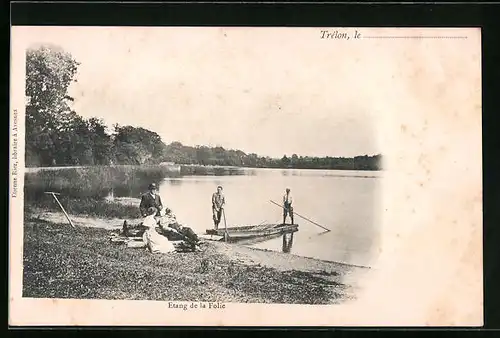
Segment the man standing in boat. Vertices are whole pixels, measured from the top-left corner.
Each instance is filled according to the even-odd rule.
[[[225,198],[221,191],[223,190],[222,186],[218,186],[216,191],[212,196],[212,210],[213,214],[214,228],[217,230],[220,222],[223,210],[225,203]]]
[[[283,197],[283,224],[285,224],[287,215],[289,215],[291,219],[291,224],[294,224],[294,217],[292,204],[293,200],[292,196],[290,193],[290,189],[286,187],[286,191]]]
[[[145,217],[148,215],[148,208],[155,208],[157,211],[155,217],[161,216],[160,212],[163,208],[162,202],[160,196],[159,196],[157,187],[155,183],[151,183],[148,188],[149,190],[148,192],[142,195],[140,205],[140,211],[142,216]]]

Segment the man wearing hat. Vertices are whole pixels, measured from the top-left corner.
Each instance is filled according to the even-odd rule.
[[[290,193],[290,189],[286,187],[286,191],[283,197],[283,212],[284,210],[283,217],[283,224],[285,224],[287,215],[289,215],[291,219],[291,224],[294,224],[294,217],[292,204],[293,200],[292,196]]]
[[[152,207],[157,209],[156,217],[161,216],[160,212],[163,208],[162,202],[160,197],[158,193],[157,186],[155,183],[151,183],[148,188],[149,190],[148,192],[142,195],[140,205],[140,210],[142,217],[146,217],[148,213],[148,209]]]
[[[220,222],[223,210],[225,203],[225,198],[221,191],[223,190],[222,186],[218,186],[216,191],[212,196],[212,210],[213,214],[214,228],[217,230]]]

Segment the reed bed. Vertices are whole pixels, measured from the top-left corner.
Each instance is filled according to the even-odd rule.
[[[68,168],[52,170],[43,170],[25,173],[25,182],[24,186],[25,204],[27,208],[35,207],[53,211],[59,211],[59,207],[47,192],[52,191],[60,194],[59,199],[69,213],[111,218],[118,217],[135,218],[140,217],[138,207],[114,202],[105,198],[109,196],[130,196],[139,198],[142,193],[146,192],[149,184],[153,182],[158,183],[165,178],[179,175],[171,167],[157,165],[155,166],[101,166],[78,168]]]
[[[25,174],[25,191],[32,195],[40,192],[49,191],[55,191],[68,196],[77,197],[105,197],[112,189],[121,187],[133,189],[134,188],[146,190],[148,184],[152,182],[159,183],[163,178],[168,177],[176,176],[175,172],[170,168],[165,166],[94,166],[92,167],[59,169],[55,170],[43,170],[35,172],[29,172]]]

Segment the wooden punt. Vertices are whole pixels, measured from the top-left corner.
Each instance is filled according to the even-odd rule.
[[[235,227],[228,227],[227,230],[228,236],[228,240],[232,242],[251,239],[261,237],[267,237],[275,235],[280,235],[286,233],[292,233],[298,231],[298,224],[264,224],[262,225],[241,226]],[[213,235],[220,236],[224,237],[226,229],[224,227],[220,227],[217,230],[213,229],[207,229],[206,232],[207,235]]]

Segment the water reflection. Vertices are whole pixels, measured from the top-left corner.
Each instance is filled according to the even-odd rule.
[[[180,179],[170,179],[166,181],[170,182],[168,183],[174,186],[177,186],[182,185],[182,180]]]
[[[180,172],[181,176],[188,175],[199,175],[220,176],[241,175],[245,175],[244,168],[236,167],[226,167],[208,166],[182,165]]]
[[[293,232],[291,233],[285,233],[283,234],[283,238],[282,251],[285,253],[290,253],[292,248],[293,242],[294,233]]]
[[[244,173],[246,175],[251,176],[255,176],[257,175],[257,171],[255,169],[251,169],[245,168]]]

